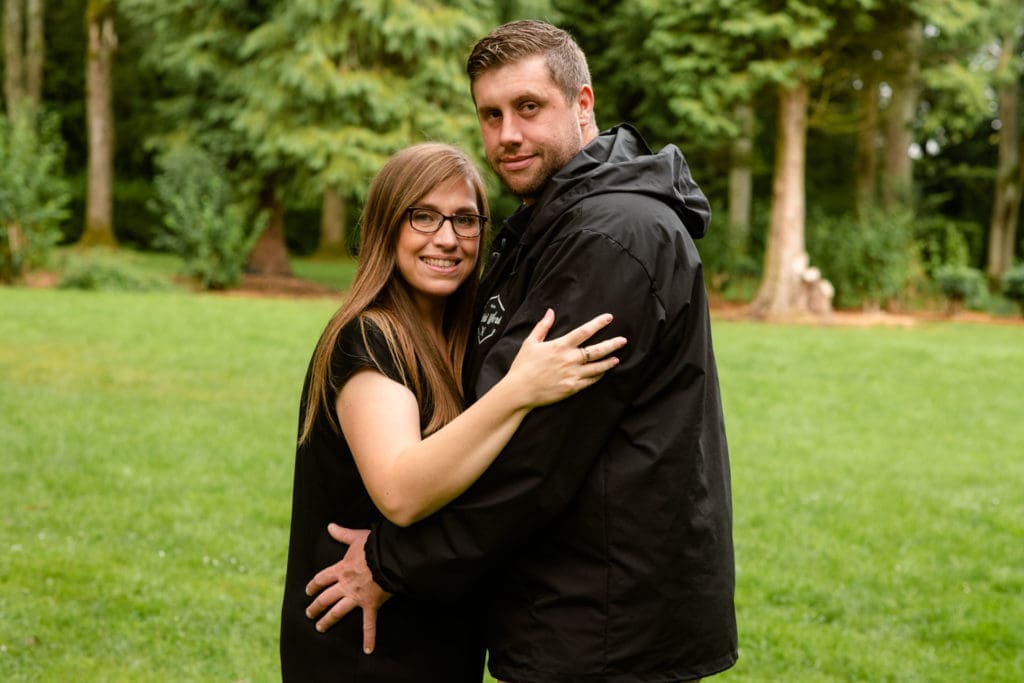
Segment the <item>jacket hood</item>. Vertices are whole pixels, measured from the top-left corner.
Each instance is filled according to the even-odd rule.
[[[584,198],[595,195],[616,192],[638,193],[654,197],[671,207],[695,240],[707,233],[711,215],[709,203],[692,176],[682,152],[674,145],[668,145],[653,154],[637,130],[628,124],[621,124],[599,134],[562,169],[552,177],[538,201],[533,225],[546,225],[547,217],[559,215]]]

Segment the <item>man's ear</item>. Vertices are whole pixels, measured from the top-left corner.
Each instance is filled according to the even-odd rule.
[[[582,85],[577,95],[576,102],[578,107],[579,125],[583,131],[589,128],[593,119],[594,95],[591,85]]]

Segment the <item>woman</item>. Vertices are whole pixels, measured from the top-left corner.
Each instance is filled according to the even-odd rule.
[[[424,681],[480,683],[484,653],[469,605],[429,605],[396,595],[380,610],[376,650],[370,655],[362,654],[361,616],[353,613],[324,634],[305,615],[307,582],[317,571],[339,560],[346,550],[326,533],[328,522],[366,529],[382,515],[397,524],[410,524],[438,509],[467,488],[489,466],[531,408],[560,400],[597,381],[618,359],[605,356],[626,343],[621,337],[585,347],[578,346],[612,319],[602,315],[557,340],[543,341],[554,319],[549,310],[523,345],[507,376],[464,412],[459,378],[472,323],[471,315],[487,209],[483,183],[473,163],[461,151],[443,144],[423,143],[392,156],[374,180],[364,209],[360,265],[348,298],[326,327],[311,360],[301,398],[290,543],[281,631],[282,674],[286,681]]]

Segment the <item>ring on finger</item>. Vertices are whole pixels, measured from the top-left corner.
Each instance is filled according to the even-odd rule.
[[[583,363],[586,364],[591,362],[590,351],[585,347],[581,347],[580,350],[583,356]]]

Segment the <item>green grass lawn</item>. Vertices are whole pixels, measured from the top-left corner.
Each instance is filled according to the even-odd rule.
[[[260,300],[174,291],[142,294],[0,288],[0,681],[277,681],[277,621],[286,547],[298,393],[309,354],[336,302],[329,300]],[[776,326],[722,321],[714,326],[733,464],[741,660],[721,681],[1024,681],[1024,327],[943,323],[909,328],[848,329]]]

